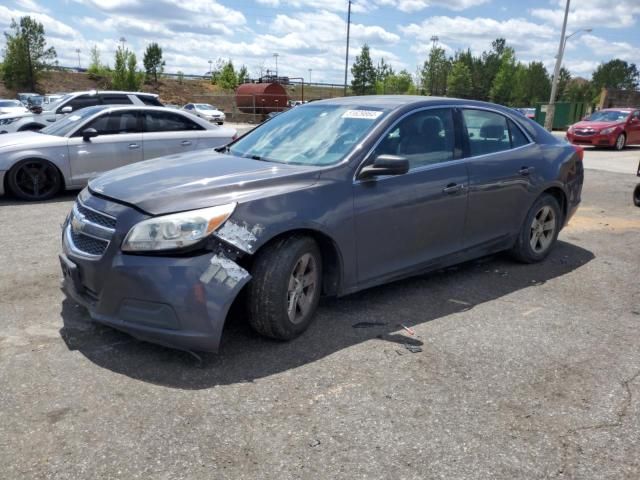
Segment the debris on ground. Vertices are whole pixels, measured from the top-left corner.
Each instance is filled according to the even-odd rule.
[[[412,353],[418,353],[423,351],[422,347],[418,346],[419,345],[414,345],[407,343],[406,343],[403,345],[405,349],[406,349]]]
[[[413,329],[402,324],[399,325],[410,335],[413,336],[417,335]]]
[[[366,322],[359,322],[353,325],[352,324],[352,328],[371,328],[379,326],[385,326],[389,324],[386,322],[368,322],[364,321]]]
[[[310,447],[315,447],[320,445],[321,443],[321,441],[317,439],[316,439],[310,443],[309,444]]]
[[[473,305],[470,303],[465,301],[452,298],[451,298],[447,300],[449,302],[461,305],[468,307],[470,307]]]

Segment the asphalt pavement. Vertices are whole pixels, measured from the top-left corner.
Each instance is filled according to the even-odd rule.
[[[300,339],[287,343],[271,342],[252,333],[241,316],[235,315],[225,329],[220,354],[194,358],[188,354],[140,342],[124,334],[91,323],[85,310],[62,296],[58,260],[60,226],[75,197],[69,194],[35,205],[0,198],[0,468],[2,479],[218,479],[359,478],[426,479],[640,479],[640,260],[640,209],[630,203],[636,176],[590,167],[631,163],[639,154],[634,148],[624,162],[618,152],[604,151],[591,161],[589,152],[582,206],[547,261],[536,265],[519,265],[503,254],[341,298],[323,300],[315,323]]]

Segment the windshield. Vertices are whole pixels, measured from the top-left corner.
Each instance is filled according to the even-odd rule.
[[[595,112],[586,119],[588,121],[604,121],[611,122],[622,121],[626,120],[630,113],[631,112],[625,111],[602,110],[602,111]]]
[[[49,135],[64,136],[71,132],[76,130],[83,122],[85,120],[100,111],[105,109],[105,106],[96,106],[82,109],[69,115],[49,126],[42,129],[38,132]]]
[[[216,107],[209,104],[195,104],[195,107],[200,110],[216,110]]]
[[[280,163],[301,165],[320,166],[335,164],[345,157],[348,152],[360,142],[371,128],[382,119],[387,112],[380,108],[314,104],[302,106],[283,113],[275,117],[237,141],[229,150],[233,155]]]
[[[52,111],[57,109],[60,105],[61,103],[65,101],[72,96],[71,94],[67,94],[46,105],[45,109],[48,111]]]
[[[0,108],[5,107],[5,108],[12,107],[23,107],[23,104],[19,101],[15,100],[11,100],[7,101],[0,101]]]

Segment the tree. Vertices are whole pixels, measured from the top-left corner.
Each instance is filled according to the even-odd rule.
[[[512,48],[506,47],[503,51],[501,56],[500,65],[489,93],[489,97],[492,102],[506,105],[511,103],[511,91],[516,75],[517,69],[515,57],[515,54]]]
[[[565,90],[568,84],[571,79],[571,75],[569,71],[564,67],[562,67],[559,72],[557,90],[558,94],[558,98],[562,98]]]
[[[603,88],[623,89],[634,90],[638,85],[639,72],[635,64],[630,64],[625,61],[618,59],[614,59],[606,63],[600,64],[593,73],[592,78],[592,82],[595,89],[599,91]]]
[[[162,74],[166,62],[163,59],[163,55],[162,48],[156,43],[154,42],[149,44],[143,56],[143,65],[148,76],[153,76],[156,86],[158,82],[158,74]]]
[[[242,84],[246,82],[249,77],[249,73],[247,68],[246,65],[242,65],[239,70],[237,76],[237,84]]]
[[[587,102],[592,103],[597,94],[599,94],[599,90],[594,90],[592,83],[584,78],[579,77],[575,78],[572,78],[568,83],[563,93],[563,100],[571,102]]]
[[[34,92],[37,81],[42,71],[51,66],[57,55],[53,47],[47,47],[43,25],[30,17],[20,17],[19,23],[12,19],[10,28],[13,32],[5,33],[5,48],[3,64],[3,76],[5,84],[10,87],[19,87],[28,86]]]
[[[414,84],[412,75],[408,71],[403,69],[399,72],[387,76],[385,83],[386,93],[403,94],[415,93],[416,89]]]
[[[424,62],[422,70],[422,83],[429,95],[446,95],[447,78],[451,65],[450,61],[446,57],[444,49],[434,45],[430,51],[428,59]]]
[[[87,72],[95,77],[108,77],[110,74],[110,68],[106,65],[102,64],[101,59],[101,54],[96,44],[90,49],[90,56],[91,60]]]
[[[127,49],[120,46],[116,49],[115,62],[112,79],[112,86],[114,89],[121,90],[135,91],[139,89],[143,79],[141,74],[137,70],[137,60],[135,54]]]
[[[470,98],[472,87],[472,81],[471,72],[468,66],[462,61],[458,60],[453,63],[451,71],[447,81],[447,93],[449,96],[463,98]]]
[[[370,49],[368,45],[364,43],[360,55],[356,56],[354,63],[351,68],[351,71],[353,78],[351,83],[353,92],[360,95],[375,93],[376,79],[376,71],[373,65],[370,55]]]
[[[231,60],[228,60],[226,64],[223,67],[219,75],[217,82],[218,85],[225,90],[232,90],[236,88],[238,78],[235,71],[234,66]]]

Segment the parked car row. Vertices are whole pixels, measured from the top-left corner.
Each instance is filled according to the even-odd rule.
[[[93,92],[70,93],[52,104],[52,108],[39,114],[22,111],[0,115],[0,128],[11,128],[11,134],[5,129],[0,137],[0,195],[6,189],[19,198],[27,200],[41,200],[49,198],[62,189],[79,189],[86,185],[87,181],[110,169],[144,160],[200,149],[213,148],[229,143],[236,135],[236,130],[217,126],[186,111],[168,109],[162,106],[157,95],[128,92]]]

